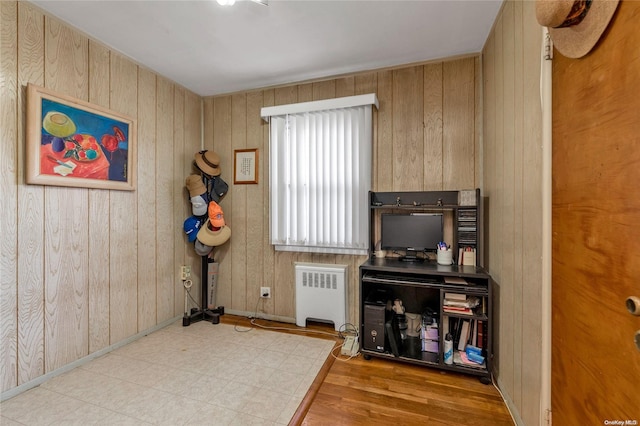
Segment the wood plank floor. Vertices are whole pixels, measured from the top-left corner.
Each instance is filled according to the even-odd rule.
[[[289,425],[367,425],[468,425],[489,426],[514,425],[513,421],[497,389],[492,385],[482,385],[477,377],[376,358],[365,360],[360,356],[346,361],[329,357]],[[250,326],[249,319],[224,314],[221,318],[222,322]],[[296,329],[296,325],[259,320],[258,324]],[[311,324],[309,328],[332,333],[333,327],[322,324]],[[330,336],[316,336],[331,339]],[[341,339],[333,338],[339,343]]]

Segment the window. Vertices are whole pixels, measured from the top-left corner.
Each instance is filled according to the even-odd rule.
[[[371,94],[329,100],[262,108],[262,117],[270,121],[270,187],[271,241],[277,250],[348,254],[367,254],[369,242],[368,223],[368,192],[371,188],[372,150],[372,105],[378,106],[375,94]]]

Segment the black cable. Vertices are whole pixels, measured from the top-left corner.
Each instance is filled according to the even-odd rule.
[[[189,298],[195,305],[198,309],[198,310],[202,310],[201,306],[195,300],[192,296],[191,293],[191,288],[187,288],[185,287],[186,291],[187,289],[187,294]]]

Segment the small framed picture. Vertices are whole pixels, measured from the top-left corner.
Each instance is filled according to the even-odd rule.
[[[258,149],[240,149],[238,150],[234,150],[234,184],[258,184]]]

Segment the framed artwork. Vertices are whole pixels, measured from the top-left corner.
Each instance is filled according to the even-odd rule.
[[[241,149],[239,150],[234,150],[234,184],[258,184],[258,149]]]
[[[135,190],[136,152],[136,121],[120,113],[31,84],[27,88],[26,143],[26,183],[31,184],[121,190]]]

